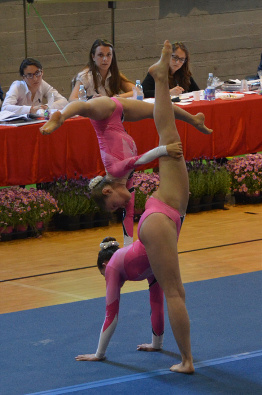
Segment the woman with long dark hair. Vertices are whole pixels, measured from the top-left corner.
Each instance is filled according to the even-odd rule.
[[[169,86],[169,91],[171,96],[175,96],[183,93],[195,91],[199,90],[199,88],[192,76],[190,69],[190,55],[188,50],[186,46],[181,42],[176,42],[172,44],[172,55],[169,64],[168,80]],[[142,83],[144,94],[146,98],[155,96],[155,81],[149,72]]]
[[[122,73],[119,70],[117,63],[115,51],[114,47],[109,41],[101,39],[96,39],[92,46],[89,55],[89,62],[73,81],[74,86],[68,101],[78,100],[79,85],[84,85],[88,97],[93,96],[106,96],[111,97],[117,95],[124,97],[129,97],[133,95],[132,89],[135,85]]]

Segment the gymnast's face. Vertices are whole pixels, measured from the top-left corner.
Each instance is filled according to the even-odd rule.
[[[111,185],[107,185],[103,190],[103,193],[106,197],[105,202],[106,210],[110,212],[113,212],[119,208],[125,208],[129,201],[131,197],[131,194],[125,186],[121,184],[117,184],[117,186],[113,187]]]
[[[108,263],[108,261],[105,261],[102,266],[102,270],[101,268],[100,272],[105,278],[105,273],[106,267]]]

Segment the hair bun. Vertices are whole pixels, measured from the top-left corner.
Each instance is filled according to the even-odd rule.
[[[95,178],[91,179],[89,183],[89,187],[91,190],[97,186],[103,179],[103,177],[101,176],[96,176]]]
[[[101,250],[104,250],[113,246],[118,247],[119,245],[119,243],[115,240],[110,240],[112,241],[104,242],[100,243],[100,246]]]

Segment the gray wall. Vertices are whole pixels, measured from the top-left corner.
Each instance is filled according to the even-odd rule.
[[[212,72],[223,80],[230,78],[243,78],[247,75],[256,73],[262,49],[262,0],[212,0],[208,1],[198,0],[151,0],[131,1],[116,1],[115,18],[115,46],[119,68],[132,80],[144,78],[148,68],[159,56],[163,41],[167,38],[172,41],[182,41],[188,46],[191,56],[191,68],[194,77],[201,88],[205,88],[208,72]],[[90,47],[95,39],[99,37],[111,39],[111,24],[112,11],[106,2],[74,2],[43,4],[35,0],[34,5],[57,42],[68,61],[68,65],[53,42],[32,6],[26,17],[28,56],[38,58],[44,66],[45,80],[67,97],[70,93],[72,76],[86,64]],[[24,18],[23,1],[0,0],[0,83],[5,93],[14,79],[19,79],[18,68],[25,55]]]

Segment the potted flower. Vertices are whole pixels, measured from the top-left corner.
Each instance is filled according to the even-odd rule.
[[[204,175],[202,170],[202,166],[201,162],[197,159],[195,159],[191,161],[187,161],[186,164],[188,172],[189,182],[189,198],[187,212],[191,213],[200,211],[200,203],[201,199],[205,192],[205,180]]]
[[[215,185],[214,189],[213,204],[213,208],[220,209],[218,208],[223,209],[224,207],[225,200],[226,196],[230,191],[230,175],[227,169],[226,165],[221,165],[220,163],[216,162],[215,161],[214,181],[214,185]]]
[[[135,220],[138,219],[145,209],[145,205],[147,200],[149,196],[151,196],[153,192],[157,190],[159,185],[159,177],[158,173],[152,172],[134,172],[133,180],[134,184],[135,192]]]
[[[189,179],[189,189],[190,191],[188,207],[188,212],[199,212],[201,207],[202,210],[209,210],[213,208],[223,208],[226,194],[229,192],[230,178],[227,168],[215,159],[201,158],[199,159],[195,159],[186,163]]]
[[[38,191],[33,188],[27,189],[15,187],[8,188],[4,188],[0,190],[0,231],[2,235],[8,232],[11,233],[11,228],[13,233],[17,238],[26,237],[28,236],[28,231],[29,227],[35,231],[38,229],[39,222],[46,224],[58,209],[55,199],[47,193],[42,191]]]
[[[42,188],[48,190],[57,200],[61,213],[55,217],[55,224],[59,229],[70,230],[75,230],[80,229],[80,227],[84,228],[93,226],[93,222],[94,216],[97,211],[96,205],[90,195],[89,184],[89,180],[81,176],[69,179],[65,176],[55,179],[52,183],[42,184]]]
[[[205,178],[205,190],[204,195],[201,202],[207,205],[202,207],[206,210],[214,208],[223,208],[226,194],[230,191],[230,177],[228,171],[225,166],[220,164],[220,162],[215,159],[206,159],[203,165],[203,171]]]
[[[53,196],[49,192],[42,190],[35,190],[33,187],[28,190],[24,190],[24,194],[25,194],[28,201],[27,212],[27,220],[30,227],[34,232],[38,233],[42,231],[47,225],[51,220],[55,213],[59,212],[59,208],[57,202]]]
[[[236,203],[257,203],[261,202],[262,178],[262,154],[250,154],[243,157],[238,157],[234,158],[227,163],[227,168],[231,176],[231,190],[235,197]]]

